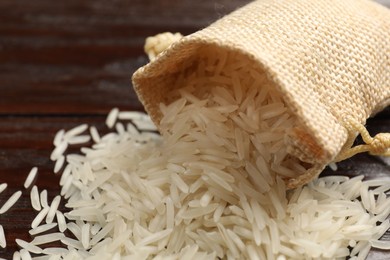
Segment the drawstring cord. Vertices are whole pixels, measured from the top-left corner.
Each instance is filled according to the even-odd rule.
[[[341,161],[349,158],[359,153],[368,152],[373,155],[390,156],[390,133],[379,133],[373,137],[369,133],[366,128],[362,124],[355,120],[349,117],[345,120],[346,122],[345,126],[349,133],[349,139],[346,141],[352,145],[354,137],[354,134],[356,131],[359,132],[365,144],[358,145],[347,149],[343,151],[336,157],[335,162]]]

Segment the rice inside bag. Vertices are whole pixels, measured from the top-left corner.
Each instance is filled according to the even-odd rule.
[[[295,126],[285,135],[285,143],[288,153],[310,166],[305,173],[287,180],[288,187],[296,187],[306,183],[317,176],[328,163],[341,158],[348,153],[359,130],[359,125],[364,124],[367,118],[386,107],[390,102],[390,11],[384,7],[367,0],[297,0],[278,1],[274,0],[257,0],[222,18],[203,30],[182,38],[164,51],[153,61],[136,71],[132,78],[134,87],[146,110],[158,127],[161,117],[158,104],[172,102],[175,97],[167,94],[172,92],[177,78],[192,69],[204,50],[226,51],[242,55],[243,62],[250,62],[260,74],[265,85],[270,86],[278,92],[296,119]],[[382,134],[382,138],[371,138],[368,147],[377,154],[388,153],[389,137]]]

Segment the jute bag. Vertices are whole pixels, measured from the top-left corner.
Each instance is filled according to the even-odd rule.
[[[286,145],[289,152],[303,161],[314,165],[306,173],[288,182],[288,187],[295,187],[305,183],[317,176],[329,162],[347,157],[361,151],[371,151],[377,154],[389,153],[390,137],[384,134],[371,138],[362,126],[368,117],[386,107],[390,102],[390,11],[376,3],[366,0],[260,0],[255,1],[223,18],[206,28],[183,38],[174,44],[150,63],[138,70],[133,76],[133,85],[146,110],[158,126],[161,116],[158,105],[162,102],[167,103],[170,97],[166,95],[171,89],[178,73],[186,68],[186,64],[197,55],[197,50],[204,46],[209,46],[243,54],[249,59],[255,61],[259,68],[271,81],[274,88],[278,90],[286,103],[299,120],[299,124],[286,139]],[[350,149],[359,130],[368,145]]]

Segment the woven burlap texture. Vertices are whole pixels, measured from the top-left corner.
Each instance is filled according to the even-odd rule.
[[[184,69],[189,60],[196,58],[197,50],[204,46],[209,46],[243,54],[250,59],[255,60],[259,67],[273,83],[299,121],[299,127],[295,128],[287,139],[287,147],[292,154],[313,165],[308,172],[296,179],[289,180],[288,187],[293,187],[306,183],[319,174],[322,169],[350,144],[345,144],[350,134],[345,127],[345,118],[351,118],[363,124],[370,115],[379,111],[390,103],[390,10],[371,1],[361,0],[261,0],[252,2],[217,21],[206,28],[183,38],[161,54],[155,60],[138,70],[133,76],[133,85],[146,110],[157,125],[161,116],[158,103],[170,101],[167,94],[172,87],[177,74]]]

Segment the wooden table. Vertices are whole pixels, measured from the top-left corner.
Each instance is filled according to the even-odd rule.
[[[29,196],[30,190],[23,189],[23,182],[32,166],[39,166],[39,175],[35,183],[39,188],[48,190],[50,200],[59,193],[59,176],[53,173],[53,164],[49,159],[55,133],[62,128],[68,129],[82,123],[94,125],[103,132],[107,130],[104,124],[105,116],[113,106],[125,110],[143,110],[131,86],[130,77],[135,70],[146,63],[147,59],[143,52],[143,45],[145,37],[166,31],[179,32],[188,34],[208,25],[213,21],[250,0],[228,0],[206,1],[180,0],[117,0],[113,1],[95,0],[70,0],[64,1],[36,0],[32,1],[14,0],[1,0],[0,5],[0,179],[0,183],[8,183],[8,188],[0,196],[0,205],[15,191],[22,190],[23,196],[10,211],[0,217],[0,222],[4,227],[7,238],[7,249],[0,249],[0,257],[9,259],[17,248],[15,238],[30,240],[28,229],[36,213],[31,207]],[[354,175],[363,173],[371,178],[386,176],[390,178],[390,167],[377,158],[366,155],[359,155],[340,164],[337,173]],[[390,113],[388,109],[369,121],[369,131],[376,132],[390,132]],[[390,259],[390,253],[385,254],[374,250],[368,259]]]

